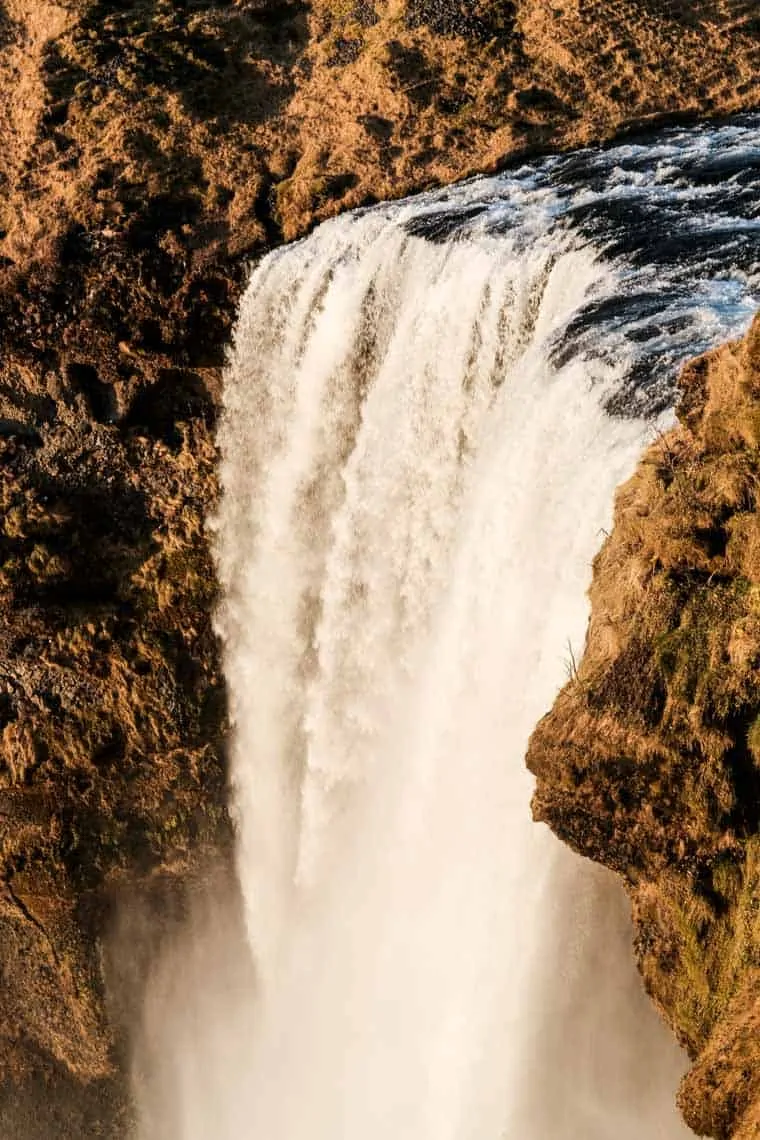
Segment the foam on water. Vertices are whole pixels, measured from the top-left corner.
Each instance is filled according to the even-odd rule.
[[[247,938],[231,952],[232,933],[214,958],[226,972],[231,954],[251,958],[232,990],[204,966],[202,1009],[180,985],[182,950],[173,962],[174,984],[152,989],[141,1055],[141,1134],[147,1140],[632,1140],[686,1136],[672,1105],[683,1059],[639,989],[621,892],[607,874],[575,858],[529,817],[531,782],[522,762],[528,737],[583,647],[591,559],[610,523],[614,488],[628,475],[672,396],[676,362],[746,325],[757,299],[758,187],[743,177],[742,156],[758,155],[760,127],[745,119],[717,130],[672,131],[653,143],[545,160],[508,174],[327,222],[305,242],[272,254],[255,270],[244,298],[227,380],[221,432],[223,498],[214,529],[224,601],[220,614],[233,724],[233,772]],[[644,219],[666,215],[668,241],[645,251]]]

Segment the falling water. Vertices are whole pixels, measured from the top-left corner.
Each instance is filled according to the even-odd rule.
[[[621,891],[607,874],[576,858],[529,818],[531,782],[522,762],[528,737],[583,647],[591,560],[610,521],[614,491],[670,409],[678,362],[744,327],[757,301],[759,212],[760,125],[742,120],[718,129],[667,132],[659,140],[530,164],[507,174],[327,222],[308,240],[270,255],[255,271],[243,301],[227,382],[221,433],[223,499],[214,527],[224,602],[220,615],[233,722],[233,772],[246,938],[219,924],[177,958],[152,995],[142,1049],[141,1136],[154,1140],[673,1140],[686,1134],[672,1104],[684,1061],[639,989]]]

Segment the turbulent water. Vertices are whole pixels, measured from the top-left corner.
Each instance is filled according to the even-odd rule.
[[[531,782],[522,763],[528,736],[582,650],[591,560],[610,522],[614,490],[669,412],[679,361],[745,327],[760,290],[760,123],[747,119],[716,129],[676,131],[613,149],[552,158],[442,192],[342,217],[260,263],[245,294],[228,375],[221,433],[223,500],[214,526],[224,601],[220,616],[234,723],[233,768],[246,939],[218,919],[173,961],[152,993],[142,1048],[141,1130],[149,1140],[634,1140],[685,1136],[672,1103],[684,1061],[640,991],[621,892],[603,872],[575,858],[529,816]]]

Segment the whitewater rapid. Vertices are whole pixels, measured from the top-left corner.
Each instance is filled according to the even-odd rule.
[[[152,990],[139,1067],[140,1137],[149,1140],[632,1140],[686,1137],[673,1103],[684,1060],[646,1001],[633,963],[625,904],[612,877],[573,856],[530,817],[531,780],[522,763],[529,734],[582,652],[591,561],[610,523],[614,492],[669,413],[679,360],[742,329],[757,304],[760,195],[741,173],[760,155],[760,127],[743,119],[720,129],[668,132],[657,141],[526,165],[508,174],[326,222],[308,240],[270,255],[255,269],[244,298],[227,376],[220,438],[222,501],[213,525],[223,601],[219,615],[233,723],[232,768],[245,933],[215,917]],[[654,219],[667,229],[652,245]]]

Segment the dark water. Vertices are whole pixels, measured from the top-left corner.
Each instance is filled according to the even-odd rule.
[[[527,244],[545,227],[553,228],[573,245],[592,244],[604,262],[615,266],[620,288],[613,294],[592,295],[557,334],[552,357],[558,367],[578,354],[608,361],[628,359],[627,378],[610,402],[610,410],[622,414],[654,414],[672,402],[678,367],[684,360],[743,330],[760,302],[760,116],[742,116],[721,125],[671,129],[619,145],[537,160],[489,180],[476,180],[429,197],[429,206],[406,221],[406,232],[433,242],[468,241],[476,234],[521,236]]]

